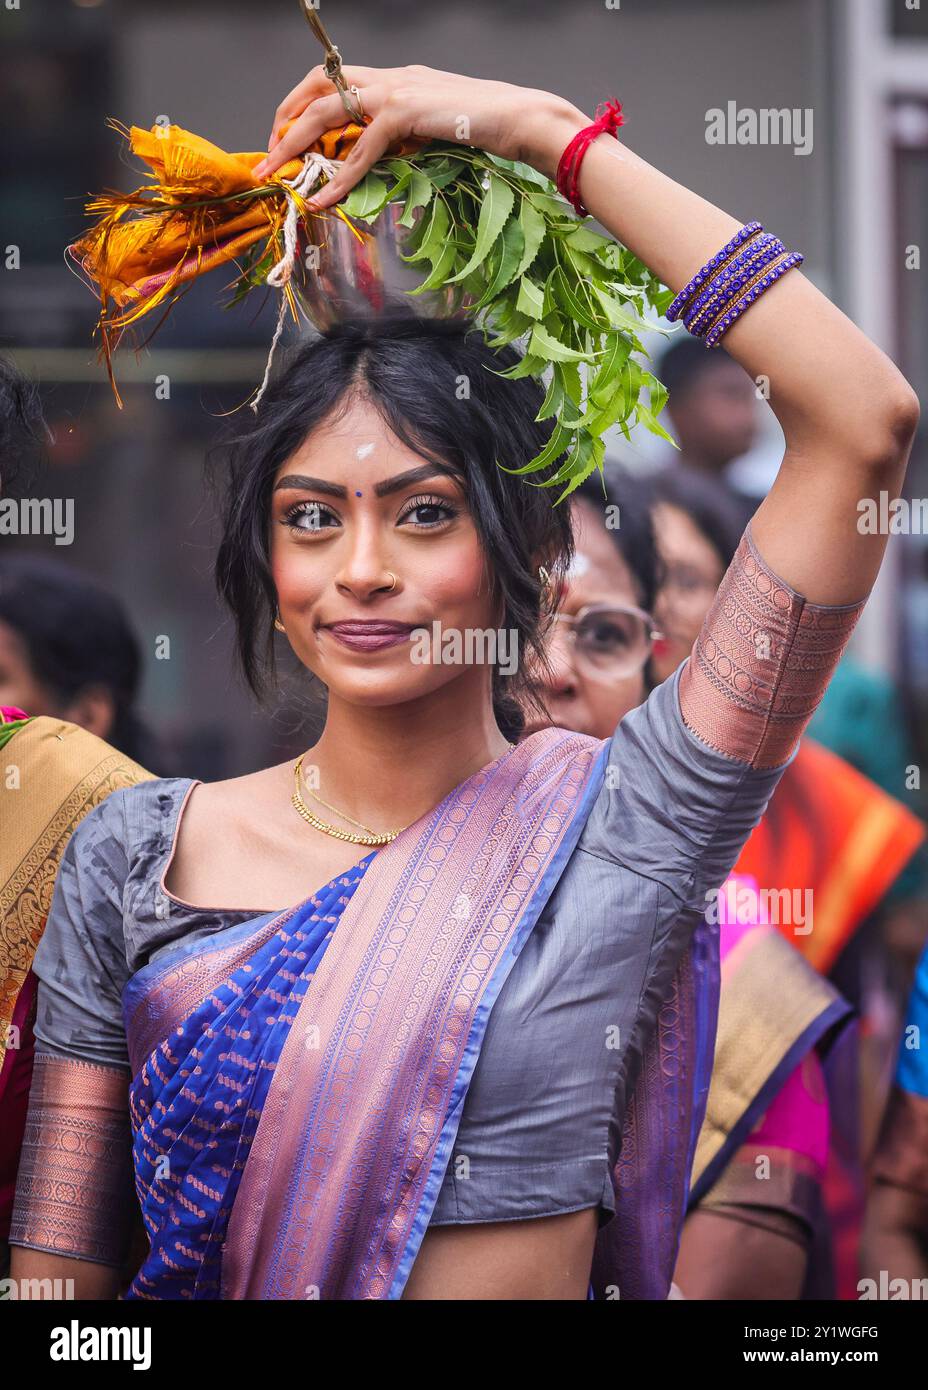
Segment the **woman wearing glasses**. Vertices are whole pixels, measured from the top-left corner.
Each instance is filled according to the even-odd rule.
[[[168,778],[111,797],[71,837],[36,965],[40,986],[34,1118],[13,1216],[14,1275],[62,1270],[85,1296],[111,1296],[125,1245],[125,1183],[132,1174],[151,1246],[129,1289],[134,1298],[550,1298],[667,1297],[711,1050],[714,934],[703,930],[705,908],[759,818],[848,636],[880,564],[882,538],[848,536],[861,488],[898,485],[917,413],[911,390],[888,360],[797,273],[737,320],[726,343],[750,371],[768,373],[792,452],[726,579],[692,661],[604,740],[551,728],[521,738],[517,680],[482,666],[411,663],[407,646],[414,629],[516,629],[526,665],[556,598],[546,582],[571,560],[568,510],[516,475],[549,436],[536,383],[492,374],[518,362],[452,325],[350,325],[302,348],[264,397],[253,427],[233,445],[217,580],[235,619],[244,669],[257,686],[274,627],[329,691],[326,729],[302,760],[215,785]],[[550,173],[588,118],[554,96],[422,69],[344,69],[372,121],[321,200],[338,198],[396,137],[455,138],[455,113],[467,111],[472,142]],[[579,188],[592,212],[676,290],[739,224],[616,144],[594,140],[584,158]],[[319,68],[282,105],[278,121],[295,120],[267,161],[274,168],[340,119],[341,103]],[[94,1161],[59,1140],[79,1124],[94,1141]],[[765,654],[745,638],[763,630]]]

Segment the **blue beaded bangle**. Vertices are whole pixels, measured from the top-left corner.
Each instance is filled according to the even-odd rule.
[[[804,259],[803,253],[793,252],[764,275],[758,283],[754,286],[730,309],[715,323],[706,336],[705,342],[707,348],[715,347],[727,331],[751,304],[789,270],[801,264]]]
[[[754,221],[744,225],[732,240],[720,252],[701,268],[682,291],[675,298],[668,309],[665,316],[668,321],[675,322],[693,294],[704,284],[742,244],[764,228],[760,222]]]
[[[733,303],[764,266],[787,252],[787,248],[780,239],[765,232],[714,278],[684,316],[686,327],[695,336],[702,336],[718,316]]]

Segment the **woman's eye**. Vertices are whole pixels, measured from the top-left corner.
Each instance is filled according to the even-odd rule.
[[[404,521],[412,518],[415,525],[425,529],[439,525],[457,515],[456,510],[447,503],[436,500],[425,500],[414,503],[402,516],[399,520]]]
[[[317,531],[327,528],[329,519],[334,516],[330,509],[317,502],[302,502],[290,509],[285,515],[283,519],[284,524],[296,531]]]

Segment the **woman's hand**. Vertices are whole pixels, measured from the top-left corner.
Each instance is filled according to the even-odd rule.
[[[430,140],[455,141],[480,148],[504,158],[525,161],[553,179],[562,150],[575,133],[591,121],[567,101],[551,93],[496,81],[471,78],[418,65],[388,69],[346,65],[342,70],[346,84],[358,86],[365,115],[372,119],[336,176],[315,195],[309,204],[315,208],[327,207],[341,200],[393,143],[411,137]],[[310,147],[325,131],[343,126],[349,118],[340,97],[320,64],[290,92],[276,111],[267,158],[253,170],[258,177],[265,177]],[[283,136],[279,133],[288,120],[294,122]]]

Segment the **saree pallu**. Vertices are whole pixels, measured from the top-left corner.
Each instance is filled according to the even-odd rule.
[[[348,1299],[401,1297],[435,1205],[493,1004],[572,853],[604,778],[609,742],[545,729],[461,784],[440,805],[384,847],[293,909],[256,918],[167,953],[131,977],[122,996],[132,1076],[130,1095],[136,1188],[151,1246],[126,1295],[131,1299]],[[656,987],[664,1000],[653,1038],[642,1040],[638,1081],[624,1119],[626,1140],[616,1165],[617,1217],[601,1230],[591,1292],[605,1296],[665,1298],[669,1289],[711,1057],[717,980],[717,933],[703,931],[681,961],[668,960]]]
[[[925,827],[915,814],[835,754],[806,737],[783,776],[762,819],[743,848],[734,872],[756,881],[762,887],[801,896],[808,892],[814,909],[814,925],[805,921],[797,932],[792,920],[777,924],[784,937],[819,971],[827,975],[863,920],[873,911],[925,838]]]
[[[0,727],[0,746],[4,751],[4,766],[0,786],[0,1060],[0,1239],[5,1245],[8,1235],[33,1068],[36,980],[31,967],[50,906],[57,868],[71,833],[87,813],[113,791],[151,776],[132,760],[76,725],[48,717],[28,717],[19,710],[3,709]]]
[[[825,1180],[846,1142],[846,1112],[836,1059],[844,1056],[842,1042],[852,1028],[850,1004],[762,919],[756,883],[734,874],[728,882],[735,892],[720,892],[721,993],[715,1059],[705,1122],[699,1137],[692,1175],[690,1209],[714,1210],[790,1237],[798,1220],[811,1234],[807,1296],[833,1296],[835,1255],[831,1214],[826,1211]],[[741,909],[753,901],[757,906],[752,914]],[[729,909],[737,901],[737,918]]]

